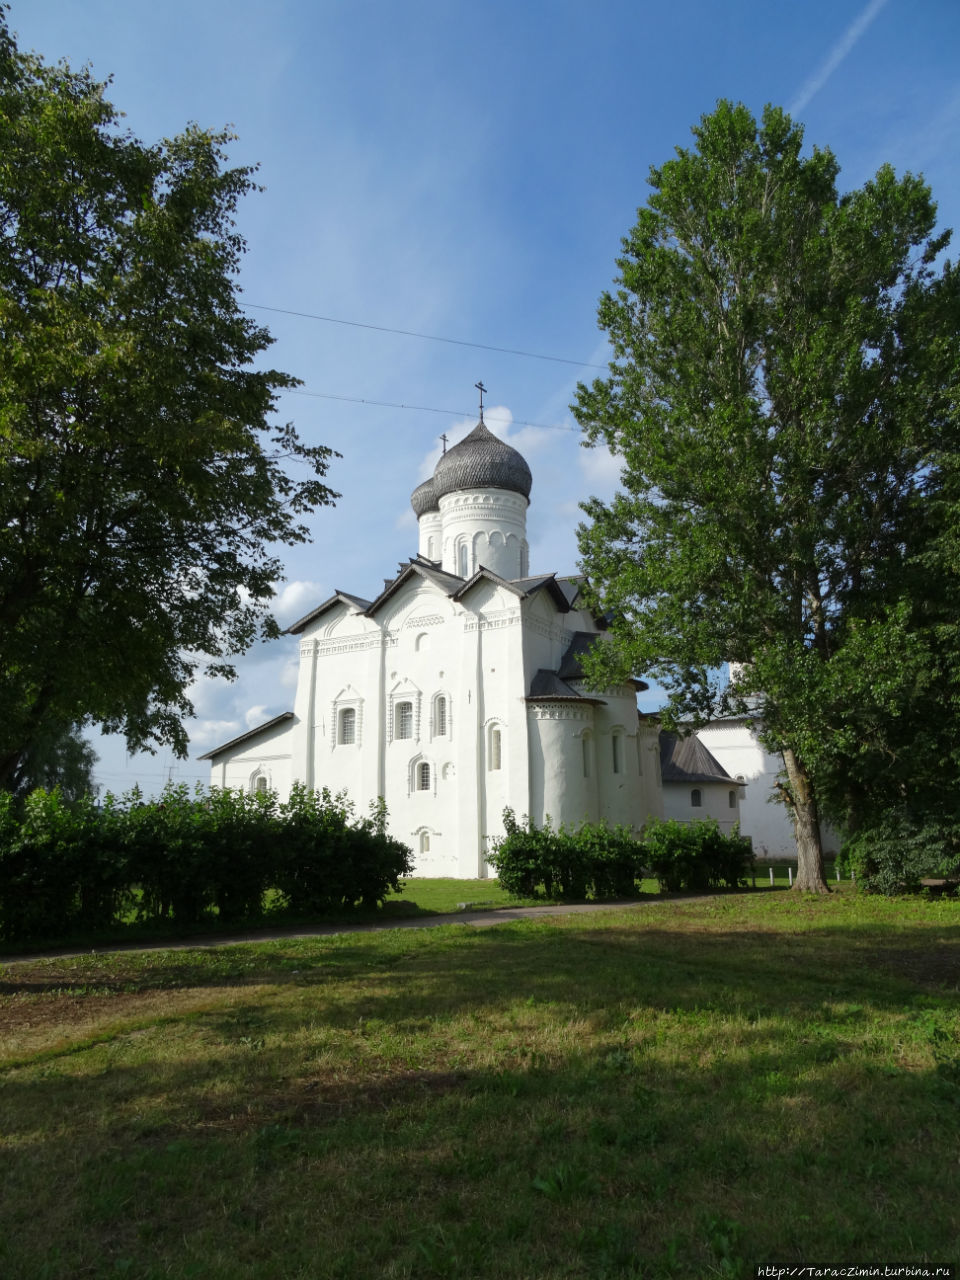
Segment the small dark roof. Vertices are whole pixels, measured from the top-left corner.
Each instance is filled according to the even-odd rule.
[[[205,760],[212,759],[228,750],[253,739],[271,729],[283,723],[294,719],[294,713],[287,711],[262,724],[198,757],[199,760]]]
[[[588,652],[598,637],[597,633],[577,631],[573,635],[561,662],[558,673],[562,679],[582,679],[584,674],[581,662],[582,657]]]
[[[557,672],[539,668],[532,680],[527,701],[574,701],[596,705],[605,705],[601,699],[580,693],[560,678]]]
[[[554,573],[511,580],[512,585],[520,589],[525,597],[531,597],[541,590],[547,589],[557,607],[559,612],[570,612],[570,599]]]
[[[285,629],[284,634],[299,634],[313,621],[338,603],[345,603],[359,612],[363,612],[369,609],[371,602],[351,593],[336,590],[334,594],[321,604]]]
[[[694,782],[712,782],[731,783],[735,781],[695,734],[684,737],[661,730],[659,737],[662,781],[687,783]],[[736,785],[744,785],[738,781]]]

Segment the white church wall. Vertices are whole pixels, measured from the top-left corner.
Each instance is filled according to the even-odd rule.
[[[792,821],[785,806],[776,801],[774,784],[782,768],[780,757],[766,750],[757,740],[749,721],[740,719],[712,724],[698,730],[698,737],[732,777],[746,782],[739,799],[741,833],[751,837],[757,857],[777,859],[795,859],[798,853]],[[825,823],[821,831],[825,852],[833,854],[838,851],[840,843],[839,835]]]
[[[687,823],[710,819],[715,819],[724,833],[729,834],[740,819],[738,788],[727,783],[700,782],[667,782],[663,784],[663,803],[664,817]],[[731,807],[731,795],[734,801]]]
[[[442,497],[439,504],[443,539],[442,567],[445,571],[465,577],[472,576],[482,565],[506,580],[522,577],[526,570],[525,564],[527,499],[519,494],[498,489],[481,488],[474,490],[453,492]]]
[[[595,744],[598,809],[610,823],[627,825],[637,830],[642,827],[648,812],[644,807],[644,797],[638,774],[638,725],[635,692],[632,685],[598,694],[603,703],[595,709]]]
[[[554,826],[597,820],[598,815],[594,739],[594,709],[592,704],[544,701],[528,704],[529,805],[518,810],[518,818],[527,812],[538,825],[550,818]]]
[[[257,778],[265,778],[264,787],[268,790],[276,790],[284,799],[289,795],[292,771],[292,744],[294,723],[288,719],[284,724],[263,731],[247,742],[240,745],[235,756],[227,753],[211,761],[211,786],[252,792],[257,789]]]

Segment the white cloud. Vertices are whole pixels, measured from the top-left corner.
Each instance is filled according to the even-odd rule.
[[[591,493],[602,498],[612,496],[620,481],[622,465],[622,459],[615,455],[605,446],[597,446],[587,449],[581,449],[578,456],[578,465],[585,480],[590,487]]]
[[[214,746],[230,740],[245,731],[244,725],[237,720],[199,719],[189,723],[191,749]]]
[[[265,703],[248,708],[244,716],[245,725],[248,730],[252,729],[272,718]]]
[[[795,116],[805,109],[814,96],[818,93],[844,60],[886,4],[888,0],[869,0],[869,2],[830,50],[826,58],[817,70],[802,87],[797,97],[787,110],[790,115]]]
[[[310,580],[295,580],[281,584],[274,584],[277,594],[272,603],[272,611],[282,625],[292,623],[318,605],[332,593],[326,586]]]

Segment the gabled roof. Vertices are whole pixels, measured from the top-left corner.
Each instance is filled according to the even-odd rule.
[[[417,558],[403,567],[395,579],[387,584],[381,594],[365,608],[366,615],[371,617],[407,582],[415,575],[435,586],[448,597],[452,597],[464,584],[464,580],[458,576],[434,567],[434,563]]]
[[[526,701],[573,701],[595,705],[605,705],[602,699],[580,693],[560,678],[556,672],[540,668],[533,678]]]
[[[262,724],[198,757],[199,760],[210,760],[223,753],[239,745],[250,741],[283,723],[294,719],[294,713],[287,711]]]
[[[358,612],[363,612],[369,609],[371,602],[353,594],[338,590],[320,605],[287,628],[283,634],[299,634],[313,621],[331,608],[340,603],[344,603]]]
[[[530,598],[542,590],[547,590],[556,605],[559,612],[570,612],[570,599],[568,595],[563,589],[555,573],[550,574],[533,576],[512,580],[512,585],[521,589],[525,598]]]
[[[662,730],[659,736],[662,780],[666,782],[718,782],[731,784],[734,780],[694,733],[684,738]],[[745,785],[737,780],[736,785]]]
[[[567,597],[558,585],[554,574],[550,574],[511,580],[504,579],[483,565],[461,585],[454,598],[458,600],[464,598],[473,587],[484,581],[488,581],[499,587],[505,588],[520,599],[528,599],[545,589],[551,597],[559,612],[569,612],[569,603]]]

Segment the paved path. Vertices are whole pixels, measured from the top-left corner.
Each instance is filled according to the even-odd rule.
[[[376,932],[402,928],[429,928],[452,924],[458,924],[481,928],[529,918],[610,911],[641,907],[667,901],[702,902],[712,895],[663,895],[655,898],[510,908],[506,907],[473,912],[466,910],[442,915],[401,917],[388,921],[352,925],[335,923],[281,930],[248,932],[231,935],[205,935],[173,942],[158,941],[151,943],[104,945],[81,951],[46,951],[26,955],[0,956],[0,964],[30,963],[48,959],[67,959],[83,955],[168,950],[206,949],[246,943]]]

